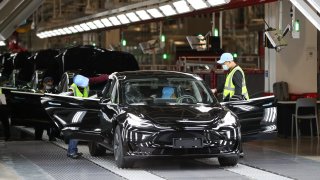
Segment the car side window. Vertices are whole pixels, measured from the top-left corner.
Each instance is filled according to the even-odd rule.
[[[113,93],[113,88],[115,84],[115,80],[108,80],[108,81],[105,87],[104,88],[102,94],[103,92],[103,99],[110,99],[111,101],[112,91]]]
[[[115,84],[112,88],[111,97],[111,102],[114,103],[118,103],[118,101],[119,103],[118,98],[119,100],[118,95],[117,87],[116,82]]]

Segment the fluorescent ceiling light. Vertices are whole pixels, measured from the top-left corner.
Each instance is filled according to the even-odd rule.
[[[61,35],[63,33],[59,33],[61,32],[57,30],[52,30],[51,33],[52,31],[55,36],[57,35]]]
[[[130,20],[131,22],[135,22],[140,21],[139,17],[133,12],[129,12],[131,13],[126,13],[126,15]]]
[[[163,15],[158,9],[154,8],[150,9],[147,10],[147,11],[152,17],[157,18],[163,17]]]
[[[51,35],[48,30],[47,32],[46,30],[45,35],[47,37],[51,37]]]
[[[89,26],[90,29],[97,29],[98,27],[92,22],[87,22],[86,25]]]
[[[318,12],[319,14],[320,12],[320,1],[318,0],[307,0]]]
[[[136,14],[141,18],[139,19],[146,20],[151,19],[151,18],[147,13],[145,10],[138,10],[140,11],[136,11]]]
[[[68,34],[61,28],[57,30],[59,31],[62,35]]]
[[[59,35],[55,32],[54,31],[53,29],[52,31],[49,32],[53,35],[51,36],[57,36]]]
[[[44,33],[43,31],[43,35],[45,38],[49,36],[46,30]]]
[[[106,18],[102,18],[104,19],[101,19],[101,22],[107,27],[113,26],[110,21]]]
[[[55,34],[51,31],[48,31],[47,33],[49,38],[50,37],[55,36]]]
[[[80,25],[75,25],[74,28],[79,32],[83,32],[84,31],[83,27],[82,29]]]
[[[66,27],[62,29],[68,34],[72,34],[72,31],[70,30]]]
[[[90,30],[89,26],[84,23],[80,24],[80,27],[85,31],[89,31]]]
[[[118,26],[116,25],[121,25],[120,21],[114,16],[108,18],[113,25]]]
[[[50,35],[51,36],[57,36],[58,34],[53,30],[52,30],[48,32]],[[60,32],[60,34],[61,34],[61,33]]]
[[[304,1],[298,0],[290,0],[299,10],[320,32],[320,18]]]
[[[199,9],[207,8],[208,7],[206,3],[202,0],[187,0],[191,5],[194,9],[198,10]]]
[[[229,0],[207,0],[211,6],[217,6],[229,3],[231,1]]]
[[[161,6],[159,7],[161,11],[166,15],[164,16],[169,16],[177,14],[176,12],[171,5],[163,5],[165,6]]]
[[[122,24],[126,24],[130,23],[129,19],[123,14],[119,15],[117,17],[120,21]]]
[[[36,36],[42,39],[43,37],[42,33],[37,33]],[[4,41],[0,41],[0,47],[1,45],[3,42]]]
[[[5,46],[6,45],[4,41],[0,41],[0,46]]]
[[[67,27],[73,32],[71,33],[75,33],[80,32],[73,26],[69,26],[71,27]]]
[[[104,28],[105,26],[100,20],[96,20],[92,22],[99,28]]]
[[[174,2],[173,4],[178,13],[185,13],[191,11],[190,7],[188,5],[185,0],[181,0],[181,1]]]

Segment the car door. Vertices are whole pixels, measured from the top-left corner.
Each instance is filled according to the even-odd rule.
[[[36,126],[41,126],[45,125],[50,126],[51,122],[49,118],[43,108],[40,102],[40,98],[44,95],[43,93],[39,93],[22,91],[11,91],[11,92],[7,101],[8,104],[11,110],[11,119],[12,125]]]
[[[117,117],[120,113],[120,107],[119,109],[120,100],[119,95],[120,97],[119,83],[117,79],[110,78],[102,93],[102,97],[100,100],[100,106],[103,125],[106,131],[106,139],[105,139],[107,144],[111,145],[113,138],[113,132],[114,128],[113,124],[115,123]]]
[[[45,96],[41,98],[41,102],[46,111],[57,127],[61,130],[63,134],[66,139],[72,138],[76,139],[92,141],[96,141],[98,142],[103,141],[105,131],[101,123],[99,104],[99,98],[86,98],[76,97],[59,94],[45,94]]]
[[[241,126],[241,131],[243,135],[257,133],[262,132],[266,133],[267,132],[272,132],[276,130],[276,124],[277,114],[276,105],[276,101],[274,96],[269,96],[265,97],[255,98],[249,100],[237,101],[224,102],[220,103],[235,113],[239,118]]]

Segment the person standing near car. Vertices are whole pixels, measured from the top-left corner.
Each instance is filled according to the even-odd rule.
[[[219,92],[217,93],[223,92],[223,101],[230,101],[245,100],[249,100],[249,96],[246,84],[245,76],[244,72],[240,66],[235,63],[233,57],[231,53],[223,53],[221,56],[219,61],[216,63],[221,64],[224,70],[228,70],[228,74],[227,74],[224,86],[223,91],[221,89],[223,88],[213,89],[212,88],[213,93]]]
[[[47,77],[43,78],[42,83],[39,90],[42,93],[58,93],[56,89],[54,87],[54,79],[50,76],[45,76]],[[42,140],[42,137],[44,129],[46,129],[48,137],[49,137],[49,141],[54,141],[57,139],[54,137],[53,128],[49,127],[45,128],[41,126],[36,126],[35,129],[35,140]]]
[[[228,75],[227,73],[226,79],[223,90],[223,101],[230,101],[245,100],[249,100],[249,96],[248,91],[246,86],[245,75],[241,67],[236,64],[231,53],[223,53],[220,58],[220,60],[216,62],[220,64],[221,64],[224,70],[229,70]],[[240,149],[240,157],[244,157],[243,149],[241,144]],[[212,89],[213,93],[217,93],[217,89]]]
[[[87,77],[77,74],[73,79],[73,83],[70,87],[69,89],[70,89],[75,97],[80,97],[84,98],[88,97],[89,93],[89,80]],[[76,159],[82,156],[82,153],[79,153],[78,150],[77,146],[78,144],[78,140],[76,139],[70,139],[68,145],[67,156],[71,158]]]

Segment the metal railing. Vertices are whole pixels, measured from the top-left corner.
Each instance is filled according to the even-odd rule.
[[[151,65],[140,65],[140,69],[143,70],[162,70],[179,71],[183,72],[200,73],[210,73],[211,71],[215,71],[217,68],[217,61],[219,60],[220,56],[210,56],[212,57],[204,56],[180,56],[177,61],[175,65],[165,65],[161,64]],[[236,58],[236,62],[243,68],[257,69],[261,69],[261,61],[259,56],[242,56]]]

